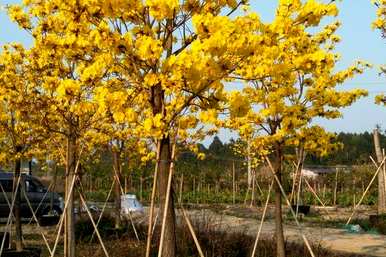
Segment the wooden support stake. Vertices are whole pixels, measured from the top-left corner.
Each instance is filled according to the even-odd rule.
[[[336,169],[335,179],[334,190],[333,200],[333,204],[335,207],[337,200],[337,193],[338,177],[338,173],[339,171],[337,167]]]
[[[258,230],[258,232],[255,241],[253,249],[251,256],[252,257],[254,257],[256,252],[257,246],[262,229],[266,213],[270,197],[270,195],[274,181],[273,179],[269,187],[267,198],[265,204],[265,205],[262,216]]]
[[[386,157],[385,157],[380,164],[377,169],[374,175],[366,189],[361,198],[354,208],[352,213],[347,222],[346,223],[347,226],[350,222],[353,216],[354,215],[357,208],[362,202],[369,189],[374,181],[377,177],[379,172],[384,164],[386,159]]]
[[[179,190],[180,188],[179,193],[179,199],[178,201],[181,205],[182,201],[183,187],[184,183],[183,185],[184,178],[184,174],[182,174],[180,179],[180,183]]]
[[[200,256],[200,257],[204,257],[204,256],[203,252],[199,243],[196,235],[192,225],[187,215],[185,210],[181,204],[182,213],[185,220],[192,236],[195,243],[197,249]]]
[[[87,205],[81,192],[78,189],[79,193],[80,199],[91,221],[95,231],[99,240],[103,250],[106,257],[109,257],[109,255],[105,246],[103,242],[102,238],[96,225],[93,218],[91,213]]]
[[[233,161],[232,168],[232,196],[233,204],[235,204],[236,198],[236,192],[235,177],[235,161]]]
[[[162,224],[161,228],[161,232],[160,243],[158,251],[158,257],[161,257],[162,255],[163,245],[165,232],[166,222],[168,207],[170,199],[171,190],[172,182],[172,178],[174,170],[174,164],[175,154],[176,142],[174,142],[172,150],[170,167],[169,168],[169,172],[167,188],[165,203],[164,207]]]
[[[275,179],[286,202],[292,214],[299,229],[303,240],[311,255],[311,257],[315,257],[315,256],[308,240],[305,236],[303,232],[303,229],[297,218],[296,214],[295,213],[281,184],[280,181],[275,173],[274,169],[268,157],[265,157],[266,160],[269,166],[271,172]]]
[[[150,255],[151,246],[152,230],[152,226],[154,211],[154,205],[156,190],[157,178],[158,174],[158,170],[160,158],[161,143],[159,140],[157,143],[157,154],[156,161],[153,178],[153,182],[150,207],[149,214],[148,227],[147,240],[146,249],[146,253],[145,257],[149,257]]]

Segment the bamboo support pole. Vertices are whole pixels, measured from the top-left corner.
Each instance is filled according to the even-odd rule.
[[[10,222],[12,218],[13,214],[13,210],[15,203],[16,198],[16,194],[14,194],[12,200],[11,208],[8,217],[6,225],[6,232],[9,232],[11,230],[10,227]],[[0,250],[0,256],[2,256],[3,248],[4,248],[5,240],[6,236],[4,235],[2,239]],[[19,176],[17,182],[15,190],[15,193],[19,188],[21,176]]]
[[[374,181],[377,177],[378,174],[385,162],[386,158],[385,156],[382,161],[379,165],[373,177],[367,187],[365,191],[362,195],[362,196],[359,201],[355,206],[352,213],[346,223],[347,226],[351,221],[352,217],[354,216],[355,212],[358,207],[362,202],[369,189]]]
[[[200,257],[204,257],[204,255],[201,247],[199,243],[195,232],[188,216],[185,209],[184,208],[182,202],[180,202],[179,205],[182,211],[183,216],[186,223],[192,236],[196,246],[198,252],[200,256]],[[182,184],[183,182],[183,175],[182,177]]]
[[[302,183],[302,171],[300,171],[299,179],[298,184],[296,199],[296,213],[295,211],[296,217],[298,216],[299,208],[300,195],[301,191]]]
[[[256,185],[261,195],[263,194],[263,192],[260,185],[259,186],[258,180],[256,177],[255,182],[256,180]]]
[[[183,187],[184,178],[184,174],[182,174],[180,179],[179,194],[179,202],[181,205],[182,201]]]
[[[51,182],[47,190],[43,196],[43,197],[39,203],[36,209],[35,208],[35,213],[38,212],[38,211],[40,208],[48,193],[51,189],[52,185],[53,187],[53,182]],[[27,225],[31,224],[32,220],[33,222],[33,218],[32,216],[27,224],[29,224]]]
[[[306,184],[310,190],[314,195],[319,202],[324,208],[325,206],[325,205],[321,199],[319,197],[315,191],[309,183],[307,179],[305,178],[303,178]]]
[[[255,174],[255,170],[252,170],[252,188],[251,195],[250,208],[252,208],[255,203],[255,181],[256,177]]]
[[[110,189],[106,199],[103,206],[100,214],[97,221],[96,226],[98,227],[100,222],[102,218],[109,199],[114,188],[114,184],[116,183],[115,180],[116,182],[115,178],[114,178]],[[91,237],[89,242],[91,243],[94,237],[95,233],[95,231],[93,231],[93,233]]]
[[[99,240],[102,248],[106,257],[109,257],[109,255],[101,237],[101,236],[97,227],[90,211],[84,199],[82,192],[79,190],[78,189],[80,199],[88,215],[96,233]]]
[[[12,206],[8,199],[8,197],[1,183],[0,184],[0,188],[2,192],[3,196],[5,199],[10,210],[12,213],[13,219],[14,217],[13,212],[11,210],[12,210]]]
[[[27,204],[32,212],[33,218],[35,221],[37,225],[39,231],[49,252],[51,255],[52,253],[52,251],[48,242],[47,238],[46,238],[42,229],[37,218],[34,210],[31,204],[24,187],[20,187],[22,188],[22,191],[26,200]]]
[[[378,164],[377,163],[373,158],[371,155],[370,158],[376,168],[378,168]],[[386,165],[384,163],[383,165],[383,169],[384,177],[386,178]],[[386,188],[386,180],[385,178],[384,182],[385,186],[385,190]],[[385,155],[383,152],[383,156],[385,157]]]
[[[268,157],[265,157],[266,160],[269,166],[271,172],[275,179],[288,206],[294,218],[296,223],[299,228],[301,235],[302,238],[311,255],[311,257],[315,257],[315,255],[310,245],[308,240],[304,234],[303,231],[303,229],[297,218],[295,213],[281,184],[280,181],[274,171],[274,169]]]
[[[119,177],[117,172],[115,168],[114,169],[115,175],[115,179],[116,183],[118,183],[120,190],[120,191],[122,195],[124,194],[124,190],[122,186],[122,184]],[[135,226],[134,223],[133,219],[132,218],[131,212],[132,211],[128,210],[128,213],[130,221],[136,237],[139,242],[139,237]]]
[[[146,253],[145,257],[149,257],[150,256],[151,244],[151,240],[153,232],[152,227],[153,218],[154,212],[154,205],[156,190],[157,178],[158,174],[158,170],[160,158],[160,156],[161,144],[159,140],[157,143],[157,154],[155,167],[154,171],[153,182],[152,190],[150,207],[149,214],[148,229],[147,236]]]
[[[270,184],[267,197],[264,208],[262,216],[256,237],[254,244],[253,250],[251,256],[252,257],[256,256],[255,255],[258,243],[262,229],[265,218],[266,212],[267,210],[270,197],[270,195],[274,182],[274,180],[272,180],[271,184]]]
[[[335,178],[334,191],[333,200],[333,204],[335,207],[337,200],[337,192],[338,178],[338,174],[339,170],[337,169],[336,168]]]
[[[60,219],[59,224],[57,227],[58,228],[57,235],[55,241],[54,246],[52,249],[52,251],[50,257],[54,257],[54,256],[60,236],[60,233],[62,229],[64,221],[66,215],[65,214],[70,200],[70,196],[67,196],[65,200],[65,204],[63,210],[63,212]],[[83,147],[82,147],[79,154],[79,158],[78,158],[74,172],[73,180],[72,180],[70,185],[69,191],[68,191],[70,195],[74,192],[73,191],[77,177],[78,167],[79,169],[80,158],[82,154],[83,150]]]
[[[165,203],[164,209],[163,212],[163,218],[162,222],[161,231],[160,242],[158,252],[158,257],[161,257],[162,255],[163,246],[165,231],[166,224],[166,220],[171,191],[172,182],[172,178],[174,170],[174,160],[175,156],[176,142],[174,142],[172,150],[170,167],[169,168],[169,172],[167,188]]]
[[[235,163],[233,160],[232,169],[232,200],[233,204],[235,204],[236,198],[236,192],[235,177]]]
[[[189,219],[185,210],[181,204],[182,213],[186,223],[192,236],[197,249],[200,256],[201,257],[205,257],[203,253],[202,249],[199,243],[196,235],[192,225]]]
[[[65,216],[65,211],[67,210],[70,198],[71,197],[67,197],[63,210],[63,214],[61,216],[59,223],[57,234],[55,241],[54,246],[52,249],[52,251],[50,257],[54,257],[54,256],[60,236],[60,232],[61,232],[64,221]],[[69,190],[70,194],[72,194],[77,176],[75,175],[70,185],[70,189]],[[76,172],[75,173],[76,175]]]

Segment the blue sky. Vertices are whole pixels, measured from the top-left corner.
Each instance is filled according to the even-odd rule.
[[[380,33],[371,29],[371,23],[375,18],[375,7],[371,5],[370,0],[344,0],[338,2],[340,13],[337,18],[342,22],[342,26],[338,33],[342,38],[342,41],[337,48],[337,52],[341,53],[342,57],[341,61],[338,67],[342,69],[358,59],[365,60],[376,65],[386,63],[386,39],[382,39]],[[384,129],[386,129],[386,107],[375,105],[374,100],[375,95],[382,92],[386,92],[386,77],[379,77],[377,69],[372,69],[350,81],[343,85],[341,89],[346,89],[358,87],[369,90],[369,96],[359,101],[352,106],[343,111],[344,118],[335,120],[318,120],[317,123],[325,127],[330,131],[360,132],[372,130],[377,123]],[[9,42],[21,42],[27,46],[31,44],[31,39],[27,33],[18,29],[16,25],[10,22],[4,11],[0,11],[0,45]],[[249,0],[252,4],[252,9],[258,12],[261,18],[265,21],[270,21],[273,17],[278,0]],[[219,136],[225,140],[235,135],[223,130]],[[0,5],[22,2],[17,0],[0,0]]]
[[[338,33],[342,38],[342,42],[338,45],[337,50],[342,56],[338,69],[343,69],[358,59],[367,61],[375,65],[386,64],[386,39],[381,38],[380,32],[372,30],[371,24],[375,17],[376,8],[367,0],[344,0],[342,1],[337,1],[340,12],[337,19],[341,21],[342,25]],[[386,107],[380,106],[374,104],[374,98],[377,93],[386,92],[386,76],[380,77],[376,68],[368,71],[343,85],[341,89],[347,89],[359,87],[369,90],[369,96],[359,101],[343,111],[344,118],[335,120],[318,120],[317,122],[331,131],[359,132],[372,130],[376,124],[380,124],[383,129],[386,129]],[[278,1],[274,0],[260,1],[252,0],[254,10],[258,12],[264,21],[270,21],[273,17],[275,7]]]

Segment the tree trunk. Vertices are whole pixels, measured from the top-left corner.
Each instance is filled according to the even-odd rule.
[[[121,209],[121,191],[120,184],[121,178],[120,153],[116,150],[112,149],[113,161],[113,172],[115,180],[114,187],[114,203],[115,228],[120,228],[121,226],[121,215],[120,217]]]
[[[252,184],[253,183],[252,180],[253,180],[252,175],[252,168],[251,157],[250,142],[248,138],[247,145],[247,173],[248,191],[251,190]]]
[[[182,174],[180,178],[180,183],[179,190],[180,188],[179,196],[179,200],[178,201],[180,205],[182,202],[183,186],[184,186],[183,181],[184,183],[184,174]]]
[[[15,216],[15,227],[16,231],[15,235],[16,247],[16,251],[22,251],[23,249],[22,238],[22,234],[21,213],[21,193],[20,195],[22,183],[21,179],[20,182],[19,179],[20,175],[21,177],[21,160],[22,159],[18,158],[15,160],[14,175],[14,189],[16,189],[18,180],[19,182],[20,183],[17,190],[15,192],[15,198],[14,207],[13,211]],[[16,152],[20,154],[21,148],[21,147],[16,147]]]
[[[140,200],[142,203],[143,199],[143,175],[141,172],[140,179]]]
[[[28,164],[29,170],[29,175],[32,175],[32,160],[29,160]]]
[[[256,179],[255,174],[255,170],[252,170],[252,183],[251,194],[251,198],[250,207],[254,207],[253,206],[255,203],[255,184],[256,180],[255,182]]]
[[[235,177],[235,163],[233,160],[232,169],[232,201],[234,205],[236,201],[236,192]]]
[[[74,204],[74,194],[72,189],[71,191],[71,186],[73,181],[75,177],[76,161],[76,136],[71,133],[67,139],[66,174],[66,178],[65,185],[66,183],[65,197],[68,202],[67,208],[65,211],[65,234],[64,238],[65,242],[64,257],[75,257],[75,227]]]
[[[159,167],[158,186],[160,198],[160,210],[164,210],[165,206],[166,192],[167,194],[168,176],[170,171],[171,151],[170,142],[170,138],[167,136],[161,140],[160,151],[160,162]],[[172,186],[170,193],[170,198],[169,203],[167,207],[167,212],[165,228],[164,243],[162,253],[162,257],[174,257],[176,254],[176,246],[175,223],[174,198],[174,191]],[[160,220],[163,220],[163,212],[161,212]]]
[[[385,177],[383,172],[382,171],[378,173],[378,214],[385,214],[386,212],[385,191]],[[383,155],[381,149],[379,135],[379,130],[375,128],[374,133],[374,141],[375,151],[377,159],[378,164],[382,164],[381,163],[383,159]]]
[[[280,186],[276,182],[274,187],[275,193],[275,219],[276,241],[277,251],[276,256],[279,257],[285,257],[285,245],[283,229],[282,212],[282,200]],[[275,173],[277,177],[281,184],[281,179],[282,157],[282,152],[281,145],[277,144],[276,146],[275,153],[275,163],[274,165]]]
[[[337,195],[338,179],[338,171],[339,171],[336,167],[335,181],[334,186],[333,201],[333,205],[335,206],[337,202]]]
[[[159,209],[164,210],[168,184],[168,177],[170,170],[171,152],[170,137],[169,133],[160,140],[160,146],[158,156],[160,156],[158,183],[158,187],[160,204]],[[174,204],[174,196],[173,187],[172,185],[170,192],[171,193],[167,210],[164,239],[164,244],[162,250],[162,257],[175,257],[176,253],[175,217]],[[151,103],[153,111],[153,115],[161,114],[162,116],[166,116],[164,105],[165,95],[161,85],[160,84],[151,88]],[[166,46],[167,52],[167,56],[172,56],[173,36],[173,20],[169,19],[166,27],[168,36]],[[163,212],[161,211],[160,220],[163,220]]]

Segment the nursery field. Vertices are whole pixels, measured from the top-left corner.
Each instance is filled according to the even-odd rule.
[[[351,1],[348,9],[340,0],[286,0],[266,1],[244,0],[0,0],[0,220],[0,257],[315,257],[355,257],[386,256],[386,132],[383,128],[386,102],[386,91],[376,87],[385,83],[386,67],[382,65],[386,35],[386,0]],[[361,40],[347,37],[347,29]],[[355,121],[344,118],[351,110]],[[351,10],[355,3],[358,14]],[[349,17],[345,24],[340,20]]]

